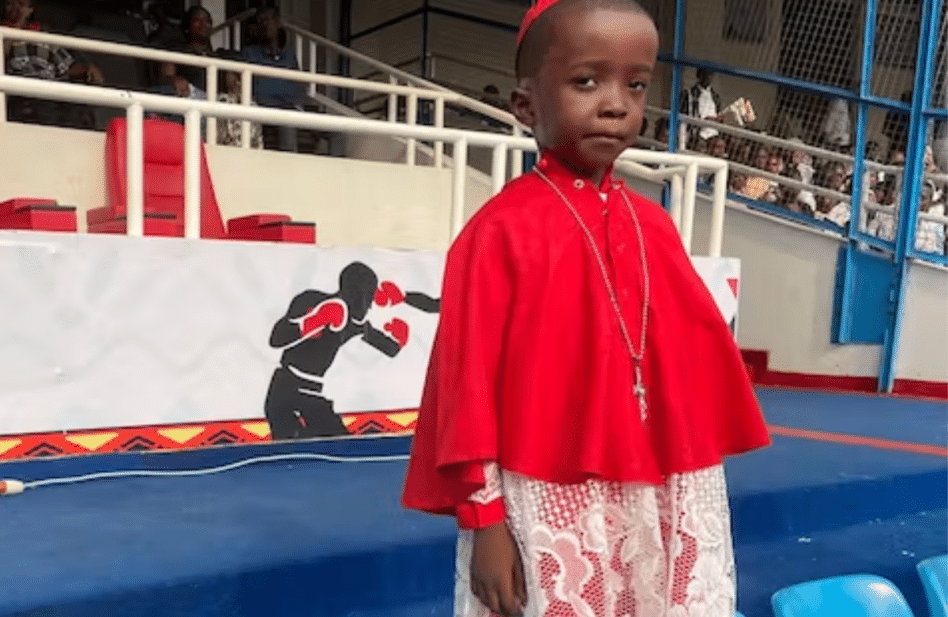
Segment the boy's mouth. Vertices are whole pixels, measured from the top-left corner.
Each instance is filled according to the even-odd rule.
[[[591,133],[586,135],[586,139],[593,139],[620,142],[625,140],[625,136],[616,133],[600,132],[595,133]]]

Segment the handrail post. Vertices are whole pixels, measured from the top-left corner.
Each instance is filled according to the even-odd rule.
[[[0,91],[0,123],[5,123],[7,118],[6,109],[6,96],[4,91]],[[5,66],[4,43],[4,38],[2,33],[0,33],[0,71]]]
[[[692,162],[687,165],[685,176],[685,184],[683,193],[682,216],[682,232],[681,230],[682,241],[689,255],[691,254],[695,209],[698,175],[698,163]]]
[[[676,174],[671,177],[670,188],[670,197],[671,203],[669,209],[669,215],[678,230],[680,235],[682,228],[682,204],[683,182],[680,174]]]
[[[201,152],[200,129],[201,116],[199,110],[191,108],[185,114],[184,160],[185,166],[184,207],[184,234],[186,238],[196,239],[201,237],[201,183],[200,156]]]
[[[523,173],[523,150],[519,148],[515,148],[512,152],[511,173],[511,177],[515,178],[519,176]],[[512,131],[513,136],[518,138],[523,137],[523,132],[519,126],[514,125]]]
[[[311,39],[309,42],[309,72],[313,74],[317,74],[317,45],[315,41]],[[310,83],[310,95],[314,97],[317,92],[317,86],[315,82]]]
[[[252,74],[250,69],[246,69],[242,71],[241,84],[241,104],[247,106],[251,105],[252,101]],[[250,121],[245,119],[241,124],[241,147],[245,149],[249,149],[251,144],[251,130]]]
[[[714,174],[712,209],[709,235],[708,256],[713,257],[720,257],[722,253],[727,186],[728,172],[728,167],[725,162]]]
[[[240,20],[234,22],[232,29],[232,44],[231,48],[235,51],[241,51],[242,49],[241,41],[242,35],[242,26]]]
[[[302,64],[303,58],[303,40],[302,35],[298,33],[294,33],[295,41],[295,47],[297,62]]]
[[[392,122],[397,122],[398,95],[394,93],[390,93],[388,99],[387,121]],[[396,77],[389,75],[389,85],[399,85]]]
[[[406,111],[406,125],[417,125],[418,103],[418,95],[413,91],[408,97]],[[407,166],[414,166],[416,161],[416,138],[410,138],[407,140],[406,161]]]
[[[506,168],[508,149],[506,144],[501,143],[493,147],[491,172],[492,182],[492,195],[498,194],[504,186],[506,179]]]
[[[452,205],[450,219],[450,241],[454,240],[458,235],[463,227],[466,186],[467,156],[467,141],[464,137],[454,141],[453,161],[454,159],[453,177]]]
[[[445,104],[444,97],[437,97],[435,100],[435,115],[434,119],[435,127],[439,129],[444,129]],[[439,140],[434,143],[434,167],[440,170],[443,166],[444,146],[444,142]]]
[[[206,78],[206,95],[208,101],[217,101],[218,97],[218,81],[219,73],[216,66],[210,64],[206,69],[207,73]],[[214,116],[208,116],[206,120],[207,122],[205,139],[207,143],[217,144],[217,118]]]
[[[133,103],[126,109],[126,183],[127,187],[126,198],[126,232],[128,236],[139,237],[144,236],[144,191],[143,168],[143,132],[144,111],[141,103]]]

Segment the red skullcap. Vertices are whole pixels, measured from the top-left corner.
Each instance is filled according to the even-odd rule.
[[[539,16],[561,0],[538,0],[526,13],[520,27],[517,38],[517,43],[518,47],[522,44],[525,34],[529,28]]]

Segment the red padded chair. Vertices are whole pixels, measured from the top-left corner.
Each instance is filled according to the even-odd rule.
[[[149,235],[184,236],[184,125],[161,119],[145,119],[143,125],[144,234]],[[213,239],[228,238],[255,240],[288,241],[310,243],[315,242],[315,226],[311,223],[294,223],[285,215],[255,215],[239,219],[247,222],[241,227],[241,234],[229,234],[223,223],[210,175],[205,150],[202,143],[200,164],[201,216],[201,237]],[[127,128],[125,118],[115,118],[107,127],[105,153],[107,206],[87,211],[87,222],[90,233],[125,233],[127,206]],[[274,230],[284,230],[281,234]]]
[[[184,230],[184,127],[176,123],[159,119],[146,119],[143,124],[143,156],[144,204],[146,235],[160,235],[183,236]],[[115,118],[107,127],[105,149],[106,181],[106,206],[91,210],[86,214],[89,232],[125,233],[127,205],[127,128],[125,118]],[[202,147],[201,167],[201,238],[222,238],[226,236]]]
[[[45,198],[19,197],[0,202],[0,229],[77,232],[77,220],[75,207],[59,205],[56,200]]]

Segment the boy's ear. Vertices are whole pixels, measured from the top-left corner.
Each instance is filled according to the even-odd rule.
[[[520,82],[516,88],[511,91],[511,110],[518,121],[527,126],[532,128],[535,123],[535,113],[533,105],[533,91],[525,81]]]

